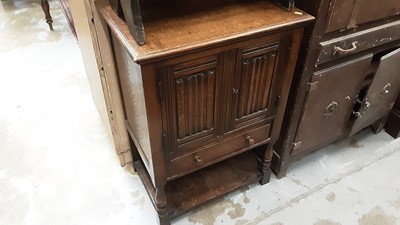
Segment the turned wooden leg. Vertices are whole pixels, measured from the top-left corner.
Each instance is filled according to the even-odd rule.
[[[165,193],[164,186],[160,187],[156,187],[155,200],[156,206],[156,210],[158,214],[159,221],[159,225],[170,225],[170,218],[167,205],[167,198]]]
[[[52,22],[53,22],[52,18],[50,14],[50,10],[48,0],[41,0],[41,6],[44,12],[46,21],[48,23],[50,30],[53,30]]]
[[[262,156],[261,163],[261,167],[262,177],[260,181],[260,184],[263,185],[269,182],[271,174],[271,165],[273,153],[273,143],[268,143],[266,149]]]

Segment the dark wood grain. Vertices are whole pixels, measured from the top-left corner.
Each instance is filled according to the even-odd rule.
[[[345,137],[351,134],[351,126],[358,112],[359,106],[358,101],[363,102],[368,89],[376,84],[372,79],[377,69],[376,65],[382,56],[396,50],[400,45],[397,28],[400,18],[397,14],[399,1],[395,0],[376,1],[362,0],[358,1],[346,0],[297,0],[296,5],[316,17],[315,25],[306,29],[305,37],[309,37],[303,43],[295,74],[295,81],[292,85],[290,93],[289,103],[286,110],[284,126],[280,138],[275,146],[272,167],[278,178],[283,177],[290,163],[334,141]],[[363,74],[364,78],[361,85],[356,81],[358,90],[354,90],[359,99],[349,104],[339,103],[337,110],[342,110],[343,105],[348,109],[346,116],[342,115],[338,118],[329,116],[327,122],[313,115],[323,115],[332,101],[332,96],[338,96],[346,91],[344,90],[360,68],[354,66],[352,70],[345,73],[350,77],[340,81],[333,79],[340,74],[331,73],[332,80],[326,81],[315,79],[317,75],[323,75],[323,72],[331,68],[351,62],[356,59],[370,54],[374,55],[371,63]],[[380,126],[389,112],[388,107],[380,107],[375,104],[375,109],[370,110],[381,112],[363,124],[367,126],[382,127]],[[355,48],[351,51],[338,51],[341,49],[346,50],[351,48],[353,42],[357,42]],[[319,85],[325,86],[316,99]],[[313,84],[313,81],[320,81],[320,84]],[[382,10],[377,10],[382,4]],[[351,100],[355,96],[349,96]],[[349,111],[355,111],[350,115]],[[319,104],[315,101],[324,103]],[[317,91],[313,91],[316,87]]]
[[[239,96],[239,101],[236,118],[239,120],[246,116],[248,120],[251,114],[264,110],[268,110],[269,103],[270,91],[272,88],[272,79],[275,72],[275,68],[277,60],[278,46],[262,46],[262,47],[250,50],[244,51],[240,57],[241,62],[238,68],[241,72],[239,73],[238,82],[241,86],[238,88]]]
[[[400,1],[394,0],[382,0],[378,1],[372,0],[361,0],[361,2],[357,13],[355,18],[356,24],[361,24],[372,21],[385,18],[391,16],[396,15],[400,13]]]
[[[301,121],[298,128],[298,134],[294,142],[299,144],[298,148],[293,149],[292,154],[296,154],[302,151],[307,150],[319,143],[328,142],[335,140],[345,132],[351,115],[356,97],[364,80],[365,74],[372,59],[372,54],[367,56],[332,67],[315,73],[310,83],[313,83],[314,86],[310,88],[304,109]],[[341,84],[340,88],[332,87],[332,84]]]

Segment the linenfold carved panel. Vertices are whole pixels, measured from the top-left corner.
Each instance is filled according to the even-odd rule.
[[[237,118],[241,118],[248,115],[258,111],[267,109],[268,103],[269,92],[271,87],[271,82],[274,69],[276,54],[274,53],[268,53],[268,54],[248,59],[242,60],[241,82],[240,89],[239,102],[237,114]]]
[[[178,136],[179,139],[207,130],[213,129],[214,114],[215,90],[215,69],[209,69],[193,74],[175,79],[176,101]]]
[[[271,106],[271,93],[274,80],[273,78],[275,73],[278,59],[278,50],[279,44],[275,42],[274,44],[264,45],[257,45],[249,47],[240,51],[239,54],[237,70],[238,70],[235,88],[238,94],[237,99],[236,115],[235,116],[237,125],[250,120],[261,116],[265,118],[269,115],[269,110]]]

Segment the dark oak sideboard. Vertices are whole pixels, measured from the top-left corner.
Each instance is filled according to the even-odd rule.
[[[278,139],[294,70],[301,41],[304,26],[312,21],[313,17],[297,9],[289,11],[267,1],[240,1],[236,0],[218,1],[185,1],[161,1],[154,5],[143,2],[141,12],[144,26],[146,30],[146,43],[140,46],[130,33],[127,25],[115,12],[110,5],[98,5],[99,10],[110,28],[113,47],[126,115],[126,125],[133,143],[137,150],[134,165],[148,192],[158,213],[160,224],[169,224],[170,220],[204,204],[254,182],[264,184],[269,182],[273,143]],[[252,150],[259,146],[258,155]]]
[[[297,66],[280,139],[275,146],[273,163],[272,167],[279,177],[285,176],[287,169],[291,162],[307,154],[339,139],[353,134],[368,126],[372,126],[374,132],[380,132],[400,90],[400,1],[394,0],[298,0],[296,5],[316,17],[315,26],[306,31]]]

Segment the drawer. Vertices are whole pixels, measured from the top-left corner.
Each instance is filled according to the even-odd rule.
[[[319,44],[320,49],[317,64],[322,64],[331,60],[337,59],[345,56],[350,55],[378,46],[391,42],[395,41],[400,40],[400,21],[397,21],[390,23],[359,32],[337,38],[326,41]]]
[[[365,23],[372,21],[381,19],[395,15],[400,14],[400,1],[398,0],[362,0],[357,7],[357,5],[356,5],[354,10],[358,10],[353,14],[355,15],[354,20],[354,25],[357,25]],[[352,23],[352,21],[349,22]],[[351,23],[350,26],[352,25]]]
[[[192,153],[172,160],[171,163],[171,173],[170,177],[174,177],[183,175],[199,169],[211,164],[217,162],[235,155],[257,146],[265,143],[269,141],[270,133],[270,124],[269,124],[245,133],[222,141],[216,144],[204,148]]]
[[[344,29],[357,27],[358,25],[377,20],[400,14],[400,1],[396,0],[360,0],[356,1],[348,0],[331,0],[329,14],[328,12],[327,23],[325,31],[330,32]]]

